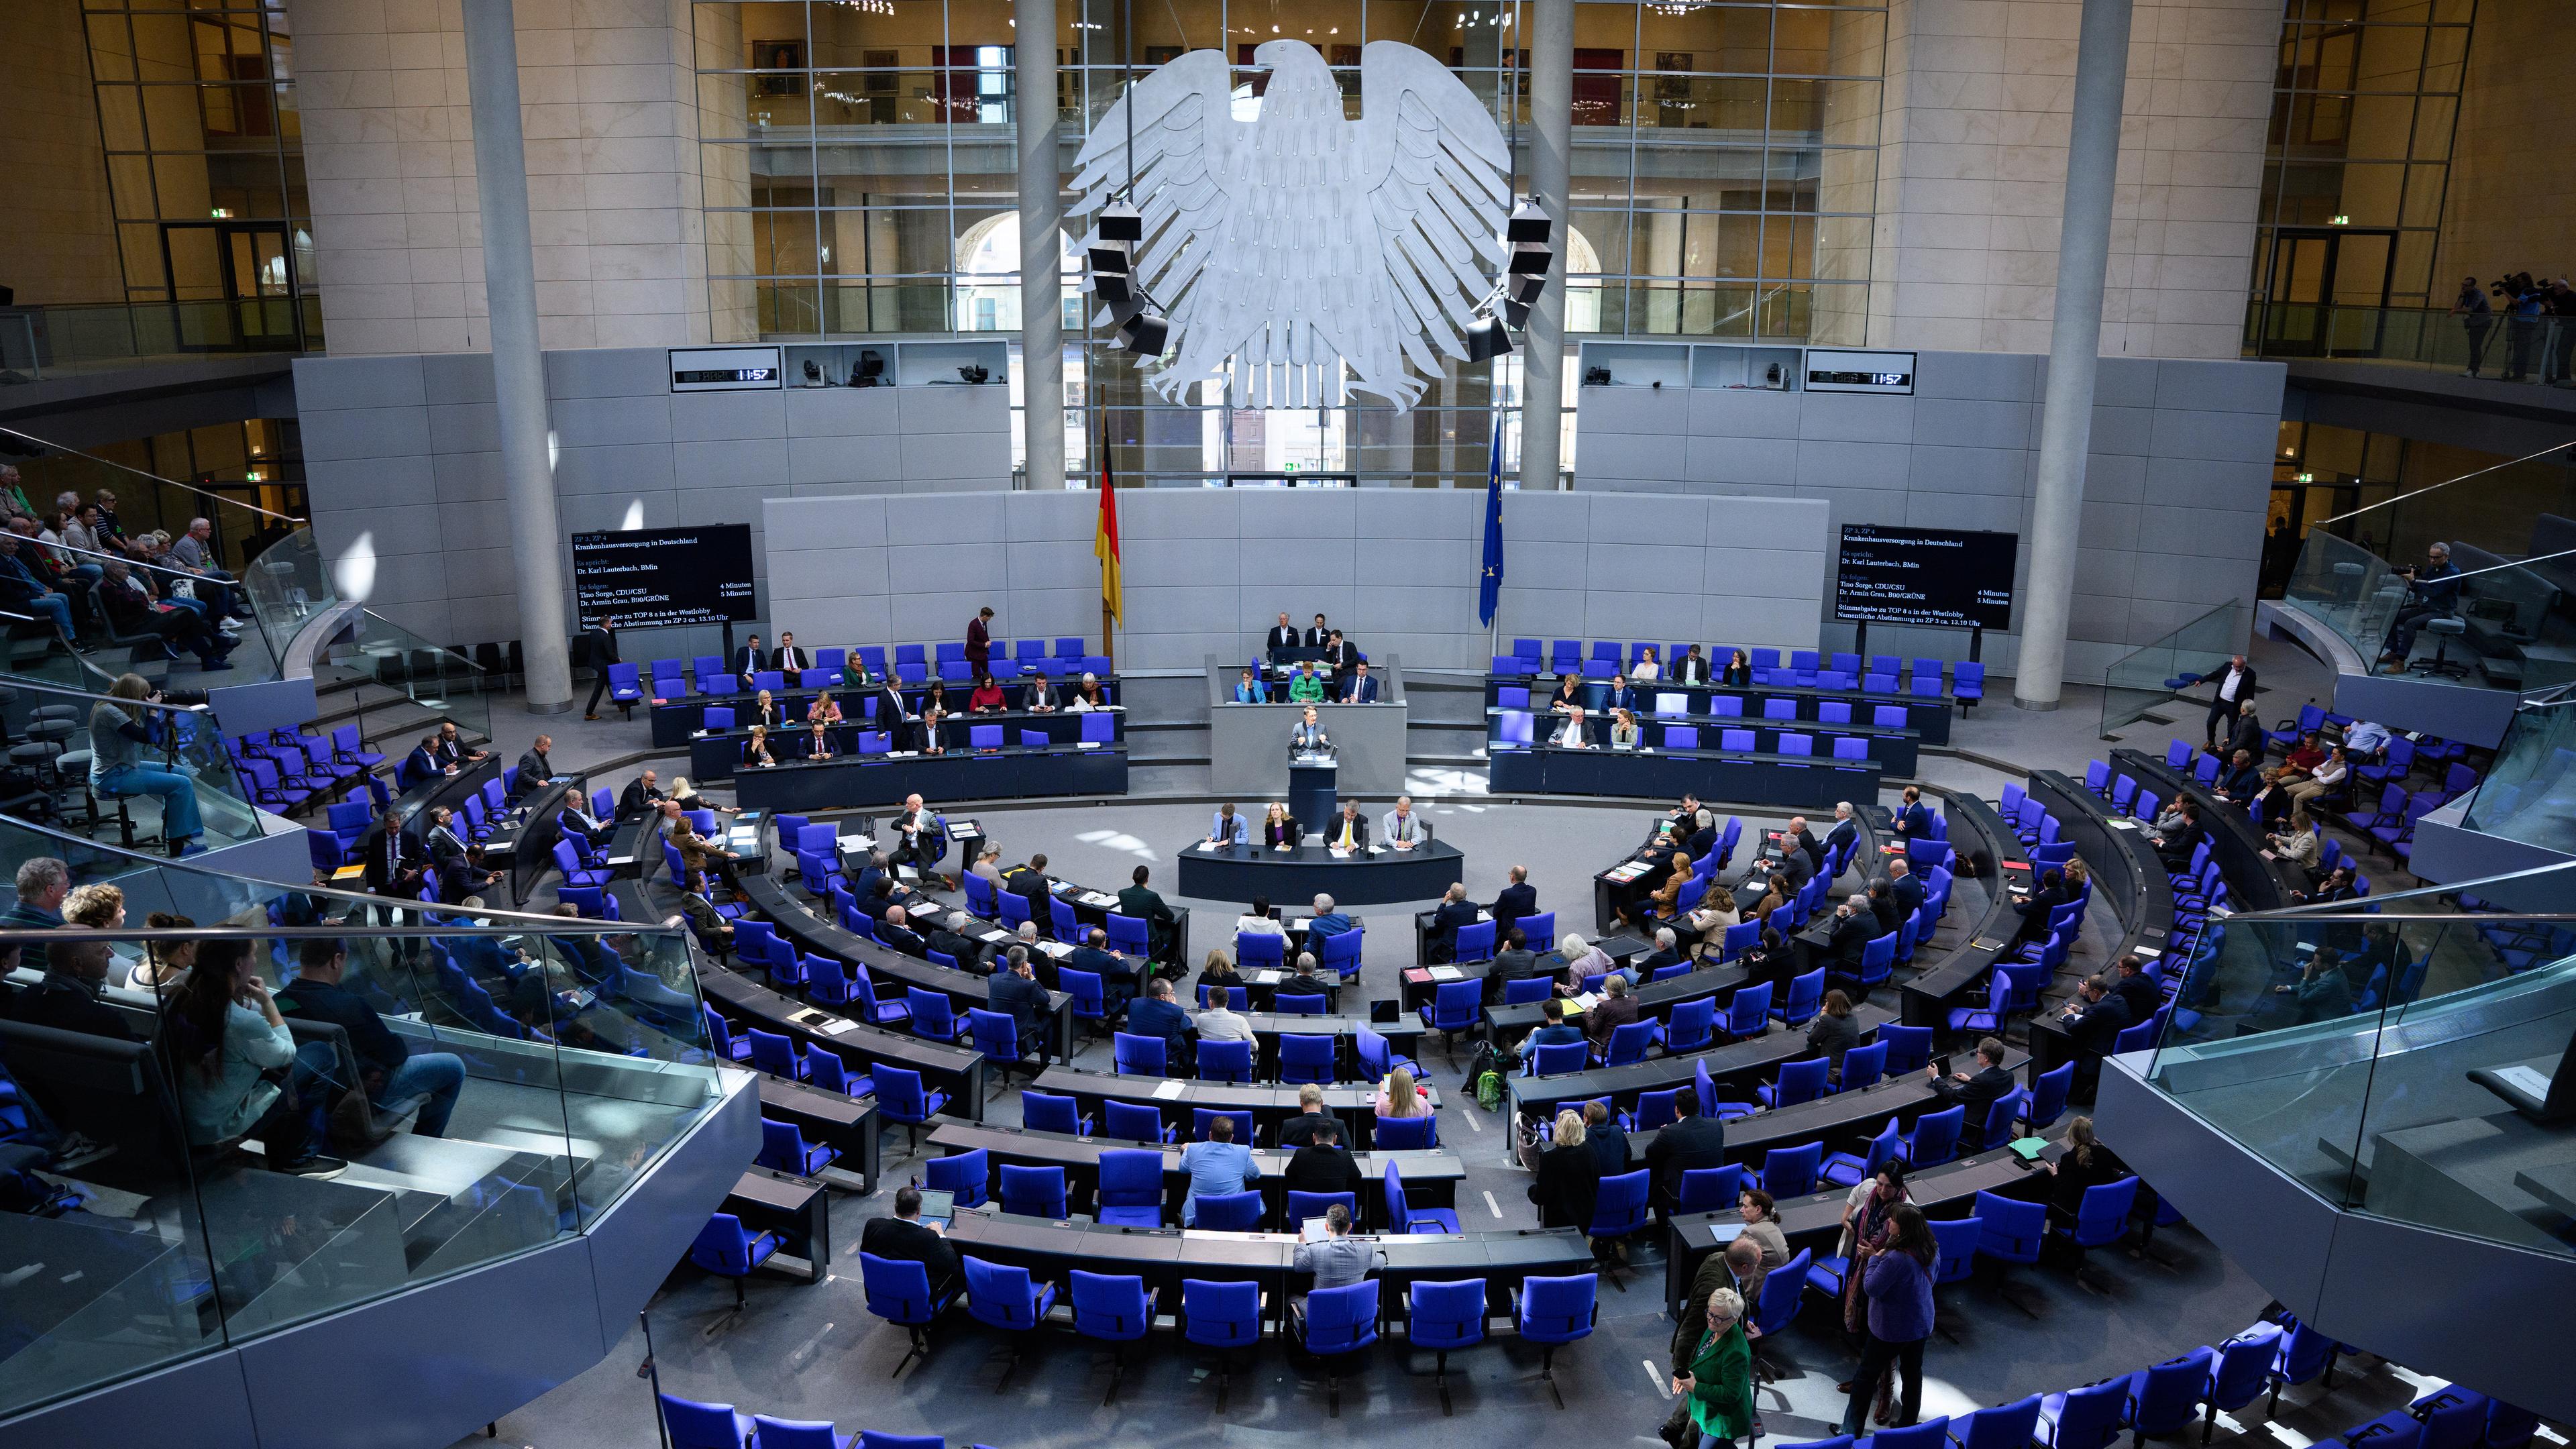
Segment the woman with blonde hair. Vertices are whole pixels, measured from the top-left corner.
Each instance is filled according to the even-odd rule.
[[[1415,1117],[1429,1114],[1431,1110],[1426,1090],[1418,1086],[1411,1072],[1404,1067],[1397,1067],[1388,1074],[1375,1103],[1376,1114],[1381,1117]]]
[[[1726,886],[1712,881],[1697,907],[1686,917],[1684,925],[1698,938],[1693,947],[1694,957],[1714,946],[1722,946],[1723,932],[1741,923],[1742,917],[1735,897]]]
[[[1528,1200],[1539,1207],[1541,1226],[1587,1229],[1594,1219],[1599,1183],[1598,1159],[1587,1145],[1583,1118],[1574,1110],[1560,1110],[1555,1119],[1550,1145],[1538,1158],[1535,1180],[1527,1191]]]
[[[151,760],[146,748],[161,742],[162,721],[142,704],[159,702],[160,696],[141,675],[129,672],[119,677],[108,689],[108,698],[92,707],[88,727],[91,751],[90,782],[94,793],[111,799],[149,793],[161,798],[163,833],[168,855],[174,858],[203,851],[196,841],[203,829],[191,773],[185,765],[174,762],[166,767]]]
[[[125,924],[125,895],[119,887],[104,882],[80,885],[67,894],[60,911],[66,923],[103,931],[115,929]]]

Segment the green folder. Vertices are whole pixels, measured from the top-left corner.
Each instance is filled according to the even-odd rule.
[[[2009,1148],[2025,1161],[2036,1160],[2048,1145],[2048,1139],[2033,1136],[2015,1140],[2008,1144]]]

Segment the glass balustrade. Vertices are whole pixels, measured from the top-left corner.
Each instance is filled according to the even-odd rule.
[[[2576,319],[2551,317],[2513,318],[2492,313],[2474,319],[2442,309],[2358,306],[2257,300],[2248,302],[2243,343],[2246,355],[2287,359],[2364,360],[2467,373],[2474,357],[2481,377],[2538,384],[2556,379],[2550,363],[2566,341],[2564,329],[2576,327]]]
[[[491,693],[506,682],[500,672],[483,666],[457,650],[433,643],[369,610],[359,609],[346,616],[343,630],[326,643],[313,663],[317,683],[354,682],[361,730],[370,739],[389,739],[388,753],[400,754],[409,748],[404,737],[428,732],[424,725],[441,718],[453,720],[468,737],[491,738]]]
[[[2245,648],[2250,623],[2241,605],[2230,603],[2215,608],[2114,661],[2106,670],[2100,736],[2110,737],[2159,706],[2172,704],[2177,692],[2223,669],[2231,656]]]
[[[2464,820],[2467,828],[2576,856],[2576,692],[2563,688],[2520,704],[2488,772],[2471,798]]]
[[[26,1126],[0,1139],[0,1168],[34,1167],[17,1188],[36,1199],[0,1213],[0,1417],[580,1234],[621,1198],[720,1098],[684,933],[647,926],[404,904],[157,863],[17,821],[0,818],[0,882],[57,861],[73,886],[121,890],[124,923],[104,930],[0,931],[0,966],[23,993],[51,974],[90,983],[123,1036],[0,1020],[0,1061]],[[213,971],[245,984],[234,1008],[189,983]],[[308,1149],[347,1162],[336,1174],[296,1159]],[[208,1056],[210,1027],[243,1054]],[[351,1033],[352,1001],[382,1027]],[[277,1005],[279,1026],[258,1009],[260,991]]]
[[[239,773],[212,711],[202,702],[109,699],[99,689],[77,690],[14,675],[0,689],[0,724],[17,743],[8,750],[13,782],[0,810],[17,817],[44,819],[111,843],[166,842],[174,797],[146,790],[151,781],[112,777],[102,790],[91,783],[95,739],[127,723],[152,737],[136,746],[137,765],[160,776],[182,776],[202,833],[197,840],[209,849],[260,838],[265,832],[257,809],[261,785]]]
[[[2558,1095],[2576,1097],[2576,1064],[2564,1064],[2576,1037],[2576,917],[2458,913],[2443,894],[2455,888],[2473,895],[2502,881],[2379,897],[2358,909],[2340,906],[2227,917],[2210,922],[2188,964],[2146,1079],[2201,1120],[2339,1208],[2558,1253],[2576,1252],[2576,1142],[2564,1120],[2546,1121],[2553,1074],[2565,1082]],[[2524,888],[2576,872],[2565,867],[2509,878]]]
[[[2513,487],[2513,475],[2503,472],[2409,493],[2340,524],[2353,538],[2319,527],[2308,529],[2283,602],[2340,637],[2364,663],[2394,673],[2381,657],[2397,642],[2408,645],[2409,673],[2475,687],[2534,691],[2576,681],[2576,621],[2566,602],[2576,581],[2576,557],[2552,557],[2559,549],[2576,547],[2576,523],[2555,515],[2564,468],[2554,465],[2525,470],[2544,480],[2551,493],[2515,520],[2499,517],[2483,493]],[[2407,568],[2425,568],[2433,542],[2443,543],[2463,577],[2440,609],[2408,615],[2422,601],[2411,592]],[[2534,525],[2535,516],[2567,529],[2564,541]],[[2402,622],[2411,633],[2402,640],[2393,632]]]
[[[38,381],[60,374],[93,371],[151,361],[173,361],[213,354],[318,351],[324,346],[318,296],[160,302],[78,304],[0,308],[0,367]]]

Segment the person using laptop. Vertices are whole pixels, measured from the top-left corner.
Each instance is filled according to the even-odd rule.
[[[863,1253],[889,1259],[923,1262],[934,1299],[942,1295],[944,1282],[957,1276],[961,1269],[956,1249],[944,1241],[944,1225],[922,1222],[923,1194],[918,1188],[906,1184],[895,1191],[893,1216],[868,1219],[862,1230],[861,1247]]]

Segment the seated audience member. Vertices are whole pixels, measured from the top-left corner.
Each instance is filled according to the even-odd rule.
[[[1807,1034],[1807,1047],[1810,1055],[1822,1055],[1829,1060],[1829,1076],[1839,1081],[1844,1054],[1859,1043],[1859,1027],[1853,1016],[1852,1001],[1842,989],[1836,988],[1826,993],[1817,1016],[1811,1021]]]
[[[1278,987],[1279,992],[1287,994],[1324,994],[1329,996],[1335,994],[1339,985],[1338,976],[1323,973],[1315,952],[1305,951],[1297,954],[1291,973]]]
[[[1075,946],[1065,964],[1078,971],[1092,972],[1101,976],[1104,984],[1104,993],[1112,1004],[1135,995],[1140,977],[1140,963],[1110,950],[1105,929],[1094,926],[1088,930],[1083,941]]]
[[[1774,1000],[1782,999],[1792,978],[1800,973],[1801,963],[1797,946],[1786,939],[1776,927],[1765,925],[1760,931],[1757,946],[1744,957],[1747,987],[1768,982],[1774,987]]]
[[[1507,884],[1488,909],[1500,932],[1507,933],[1514,922],[1524,916],[1538,914],[1534,887],[1528,885],[1528,868],[1524,865],[1514,864],[1507,872]]]
[[[192,1147],[215,1147],[254,1137],[263,1144],[271,1171],[321,1178],[338,1177],[348,1163],[317,1151],[324,1140],[324,1106],[319,1089],[337,1063],[332,1047],[319,1040],[298,1047],[255,964],[250,941],[217,938],[201,945],[199,963],[179,992],[167,1024],[185,1133]],[[78,956],[94,950],[102,976],[107,943],[90,941],[57,949]]]
[[[1339,1131],[1339,1119],[1325,1109],[1323,1088],[1319,1084],[1307,1083],[1298,1088],[1299,1114],[1283,1123],[1277,1133],[1278,1145],[1284,1149],[1304,1146],[1328,1128]]]
[[[834,724],[842,723],[844,718],[842,710],[828,688],[819,689],[816,696],[809,704],[806,714],[807,721]]]
[[[1944,1106],[1965,1105],[1963,1127],[1971,1134],[1981,1130],[1993,1103],[2017,1089],[2012,1075],[2002,1064],[2007,1051],[2001,1039],[1989,1036],[1980,1039],[1975,1048],[1976,1072],[1956,1071],[1946,1078],[1939,1075],[1937,1063],[1926,1064],[1925,1076]]]
[[[926,959],[927,941],[909,925],[909,914],[903,905],[889,905],[876,927],[879,940],[893,949]]]
[[[1238,934],[1284,936],[1284,925],[1273,913],[1266,896],[1256,895],[1251,900],[1249,910],[1238,918],[1235,929]]]
[[[1739,1192],[1738,1211],[1745,1224],[1741,1237],[1757,1244],[1760,1248],[1762,1269],[1766,1272],[1782,1266],[1790,1256],[1784,1232],[1778,1221],[1775,1202],[1771,1194],[1759,1188],[1744,1188]]]
[[[1564,722],[1548,742],[1559,748],[1589,748],[1591,743],[1586,721],[1586,712],[1581,706],[1577,706],[1566,713]]]
[[[2150,843],[2156,847],[2163,862],[2169,870],[2179,870],[2187,867],[2194,851],[2205,837],[2197,802],[2187,796],[2174,801],[2174,812],[2179,822],[2170,829],[2161,829],[2150,837]]]
[[[343,985],[348,965],[346,943],[336,938],[312,938],[299,943],[297,979],[274,995],[281,1011],[305,1019],[333,1023],[343,1028],[360,1066],[363,1086],[371,1103],[381,1106],[415,1096],[427,1096],[412,1129],[420,1137],[442,1137],[467,1075],[462,1057],[442,1051],[416,1051],[387,1027],[374,1007]]]
[[[1365,852],[1370,844],[1370,824],[1360,811],[1357,799],[1344,799],[1341,814],[1333,816],[1325,825],[1323,833],[1325,847],[1338,852]]]
[[[132,576],[128,563],[113,558],[104,565],[104,575],[96,586],[110,626],[117,635],[154,635],[172,650],[184,650],[197,656],[204,670],[223,668],[228,654],[239,642],[210,627],[202,614],[155,600],[148,589]]]
[[[1585,983],[1590,976],[1611,974],[1615,967],[1609,956],[1597,946],[1590,944],[1580,933],[1566,932],[1561,936],[1557,953],[1565,962],[1557,985],[1560,994],[1568,997],[1579,996],[1587,989]]]
[[[1233,695],[1233,702],[1240,704],[1262,704],[1270,702],[1268,689],[1257,677],[1254,671],[1247,667],[1241,673]]]
[[[485,867],[485,846],[478,843],[467,846],[462,854],[450,854],[435,861],[440,900],[460,900],[478,893],[500,879],[499,873]]]
[[[1425,959],[1427,963],[1444,963],[1455,959],[1459,930],[1477,923],[1478,908],[1467,899],[1464,883],[1453,883],[1446,889],[1440,906],[1435,909],[1427,931]]]
[[[986,843],[977,850],[974,862],[969,868],[970,872],[999,888],[1002,878],[1001,853],[998,847]]]
[[[1582,1044],[1587,1040],[1580,1028],[1566,1021],[1562,1000],[1553,997],[1542,1003],[1543,1025],[1530,1033],[1523,1043],[1522,1050],[1524,1057],[1534,1053],[1538,1047],[1565,1044]]]
[[[1675,682],[1687,685],[1707,685],[1710,681],[1711,673],[1709,660],[1703,654],[1701,645],[1695,643],[1687,646],[1687,652],[1682,658],[1674,662],[1672,669],[1672,678]]]
[[[436,734],[438,756],[443,763],[459,767],[479,762],[490,757],[491,751],[466,747],[457,724],[453,720],[442,722]]]
[[[1314,1193],[1365,1193],[1367,1184],[1350,1153],[1342,1148],[1340,1123],[1330,1120],[1313,1132],[1304,1145],[1297,1148],[1281,1176],[1288,1191]]]
[[[684,811],[707,811],[727,815],[739,813],[739,807],[714,803],[701,796],[684,776],[674,777],[666,796],[666,802],[676,804]]]
[[[943,916],[924,937],[927,950],[940,953],[955,962],[958,969],[977,975],[992,975],[998,968],[980,943],[953,930],[949,918]]]
[[[1624,1132],[1611,1117],[1609,1107],[1601,1100],[1586,1102],[1584,1109],[1585,1144],[1592,1150],[1599,1175],[1603,1177],[1615,1176],[1628,1170],[1631,1159],[1630,1145]]]
[[[1717,682],[1724,687],[1737,688],[1748,687],[1752,682],[1751,666],[1746,651],[1742,649],[1734,649]]]
[[[1366,661],[1355,661],[1339,695],[1340,702],[1347,704],[1372,704],[1378,702],[1380,697],[1379,681],[1369,675]]]
[[[1632,715],[1638,708],[1638,696],[1623,672],[1614,674],[1601,700],[1601,708],[1603,712],[1629,711]]]
[[[67,865],[57,858],[38,856],[23,861],[14,873],[15,899],[5,912],[0,912],[0,928],[36,931],[54,930],[66,924],[60,910],[71,889]],[[20,964],[41,974],[47,968],[47,950],[43,943],[30,943],[23,948]],[[0,1004],[8,999],[0,994]]]
[[[176,858],[203,849],[195,843],[203,828],[191,770],[165,768],[157,750],[168,727],[163,717],[142,707],[145,702],[159,703],[162,695],[139,675],[129,672],[116,679],[103,698],[90,709],[87,732],[90,750],[89,781],[93,791],[104,798],[148,794],[161,798],[167,855]]]
[[[2065,1150],[2054,1163],[2043,1158],[2034,1161],[2033,1167],[2051,1178],[2048,1193],[2050,1219],[2061,1226],[2071,1226],[2077,1219],[2085,1193],[2091,1187],[2113,1183],[2131,1174],[2125,1164],[2097,1139],[2092,1118],[2078,1114],[2069,1121],[2063,1137]]]
[[[1434,1109],[1427,1086],[1418,1085],[1411,1070],[1401,1067],[1392,1069],[1381,1086],[1373,1109],[1379,1117],[1412,1117],[1433,1115]]]
[[[2298,1022],[2305,1023],[2335,1019],[2352,1014],[2353,996],[2350,978],[2341,967],[2339,954],[2333,947],[2320,945],[2314,950],[2296,983],[2274,988],[2275,993],[2291,999]]]
[[[1001,684],[988,673],[978,673],[969,696],[968,709],[969,714],[998,714],[1007,710],[1008,706]]]
[[[1248,1019],[1231,1008],[1229,995],[1221,991],[1210,992],[1209,1005],[1197,1015],[1195,1025],[1199,1041],[1254,1041],[1255,1037]]]
[[[1220,806],[1213,816],[1210,831],[1206,839],[1208,843],[1220,846],[1240,846],[1248,843],[1250,826],[1248,818],[1240,814],[1233,803],[1229,802]]]
[[[1247,980],[1222,949],[1211,949],[1204,960],[1201,972],[1196,984],[1201,994],[1211,1000],[1221,991],[1247,986]]]
[[[1683,1172],[1718,1167],[1725,1164],[1725,1134],[1723,1124],[1713,1115],[1703,1115],[1695,1086],[1685,1084],[1676,1090],[1674,1101],[1676,1121],[1661,1128],[1645,1151],[1644,1165],[1653,1170],[1654,1199],[1659,1211],[1668,1214],[1678,1201]]]
[[[2266,786],[2253,752],[2241,747],[2233,751],[2229,765],[2222,773],[2213,791],[2221,798],[2250,809],[2255,798]]]
[[[1338,911],[1331,895],[1319,894],[1312,900],[1313,916],[1308,926],[1308,941],[1311,946],[1318,944],[1320,939],[1340,934],[1353,928],[1354,923],[1350,917]]]
[[[2075,891],[2068,885],[2063,870],[2052,867],[2043,871],[2037,889],[2017,907],[2020,917],[2020,926],[2009,946],[2014,947],[2046,939],[2049,934],[2048,923],[2051,913],[2075,899]]]
[[[681,893],[680,907],[682,916],[701,944],[722,954],[731,952],[735,929],[706,899],[707,882],[703,873],[690,873],[687,877],[687,889]]]
[[[1311,1275],[1313,1291],[1349,1286],[1365,1280],[1373,1269],[1385,1265],[1385,1253],[1374,1244],[1351,1238],[1352,1220],[1349,1210],[1337,1202],[1327,1208],[1324,1219],[1328,1233],[1320,1242],[1299,1242],[1292,1255],[1292,1268],[1299,1273]]]
[[[1302,838],[1302,828],[1290,815],[1282,803],[1274,802],[1267,807],[1262,833],[1262,848],[1276,850],[1290,850],[1299,845]]]
[[[1499,1000],[1507,983],[1540,975],[1547,969],[1541,965],[1539,954],[1527,948],[1525,931],[1516,925],[1502,933],[1502,944],[1485,978],[1483,1001],[1489,1005]]]
[[[1028,862],[1005,872],[1001,883],[1002,889],[1020,897],[1028,904],[1033,919],[1047,911],[1046,902],[1051,894],[1052,882],[1046,871],[1047,857],[1042,853],[1032,855]]]
[[[1183,1226],[1195,1226],[1198,1200],[1203,1197],[1232,1195],[1244,1191],[1261,1173],[1248,1145],[1234,1142],[1234,1119],[1220,1115],[1209,1120],[1206,1139],[1190,1143],[1181,1152],[1181,1167],[1190,1180],[1183,1206]],[[1156,982],[1158,990],[1168,995],[1168,982]]]
[[[1288,682],[1287,701],[1293,704],[1314,704],[1326,701],[1327,693],[1325,680],[1312,661],[1301,661],[1291,671]]]
[[[1654,934],[1654,950],[1623,974],[1639,985],[1649,984],[1655,977],[1656,973],[1668,967],[1680,964],[1684,961],[1679,936],[1673,926],[1658,927]]]
[[[1145,997],[1130,1005],[1127,1011],[1125,1029],[1129,1034],[1160,1037],[1165,1041],[1167,1075],[1185,1075],[1192,1060],[1189,1048],[1190,1020],[1177,1003],[1169,979],[1156,978],[1147,986]]]
[[[1086,672],[1078,685],[1072,692],[1065,706],[1066,712],[1092,712],[1108,708],[1110,701],[1095,674]]]
[[[838,752],[834,749],[828,725],[821,721],[814,721],[810,726],[801,746],[801,757],[810,761],[820,761],[835,758]]]
[[[769,746],[767,726],[759,724],[753,724],[743,747],[740,763],[746,767],[771,767],[778,761]]]
[[[934,1298],[941,1294],[962,1270],[956,1249],[944,1241],[944,1228],[921,1222],[922,1199],[920,1190],[908,1184],[895,1190],[892,1216],[870,1218],[863,1224],[860,1251],[884,1259],[922,1262]]]
[[[1629,981],[1624,975],[1613,973],[1604,982],[1605,995],[1585,1014],[1586,1034],[1597,1049],[1606,1050],[1613,1030],[1619,1026],[1635,1023],[1641,1016],[1639,1004],[1629,993]]]
[[[2306,778],[2292,781],[2285,787],[2294,809],[2305,809],[2322,798],[2340,798],[2349,773],[2350,762],[2346,745],[2337,745],[2330,748],[2323,759],[2308,770]]]
[[[2156,980],[2146,974],[2144,961],[2133,953],[2124,953],[2115,964],[2115,974],[2108,989],[2125,1003],[2131,1024],[2149,1019],[2163,1004],[2161,991]]]
[[[1609,745],[1615,749],[1635,749],[1641,742],[1640,729],[1633,715],[1624,707],[1612,711],[1609,732]]]
[[[62,938],[48,943],[41,977],[36,984],[18,992],[12,1005],[16,1020],[29,1025],[123,1041],[141,1040],[124,1013],[101,999],[113,958],[106,940],[84,935],[86,928],[68,925]],[[34,965],[22,952],[18,965]]]
[[[1572,713],[1583,708],[1584,693],[1580,677],[1571,671],[1561,676],[1558,691],[1549,699],[1549,711],[1560,715]]]
[[[1722,950],[1724,932],[1741,923],[1743,918],[1733,891],[1713,880],[1697,907],[1684,918],[1684,930],[1695,939],[1690,952],[1695,960],[1708,953]]]
[[[1023,1058],[1044,1053],[1047,1043],[1047,1024],[1052,1014],[1049,991],[1036,980],[1028,947],[1014,943],[1005,953],[1004,966],[993,975],[988,988],[989,1010],[1008,1013],[1015,1021],[1017,1045]]]

